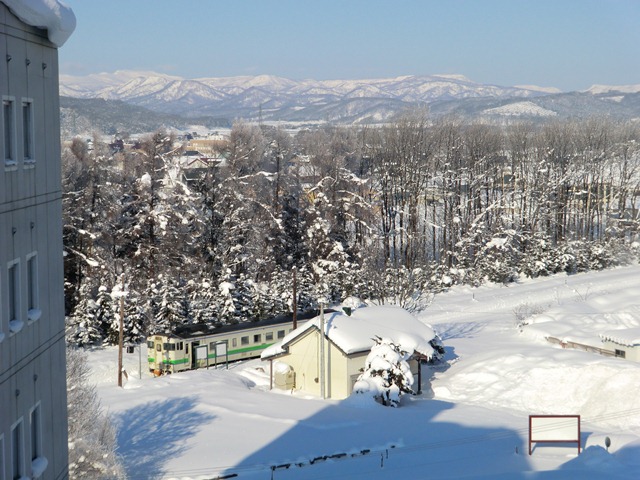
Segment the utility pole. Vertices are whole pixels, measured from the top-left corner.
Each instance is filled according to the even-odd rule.
[[[119,324],[118,349],[118,386],[122,387],[123,354],[123,341],[124,319],[124,272],[121,276],[121,284],[120,301]]]
[[[118,386],[122,388],[122,349],[124,341],[124,298],[125,294],[124,287],[124,271],[120,275],[120,287],[118,293],[119,298],[120,296],[120,319],[118,331]]]
[[[295,330],[297,327],[297,273],[297,269],[295,265],[293,268],[293,329]]]
[[[325,327],[324,308],[324,304],[321,300],[320,305],[320,376],[320,386],[321,398],[325,400],[325,340]]]

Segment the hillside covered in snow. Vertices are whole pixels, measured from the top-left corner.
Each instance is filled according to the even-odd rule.
[[[444,75],[404,76],[382,79],[330,80],[295,80],[269,75],[188,79],[154,72],[132,71],[120,71],[82,76],[61,75],[60,88],[63,115],[62,120],[63,131],[71,137],[89,126],[107,133],[111,130],[138,133],[165,126],[186,130],[190,123],[229,126],[237,119],[260,122],[282,122],[295,126],[326,124],[378,124],[391,122],[408,109],[423,108],[433,117],[452,115],[462,118],[502,123],[518,120],[534,122],[590,116],[605,116],[615,119],[626,120],[640,117],[640,93],[633,87],[595,86],[584,92],[562,92],[555,88],[527,85],[510,87],[480,84],[460,75]],[[143,122],[130,122],[133,108],[135,118],[145,118]]]
[[[140,372],[138,352],[124,356],[129,379],[123,390],[116,386],[116,350],[112,348],[92,350],[89,357],[101,400],[118,427],[118,447],[129,478],[203,479],[208,478],[267,479],[388,479],[392,478],[557,479],[633,479],[640,474],[640,410],[635,399],[640,379],[640,364],[568,348],[547,341],[549,335],[569,335],[575,340],[598,342],[599,332],[640,326],[637,292],[640,287],[639,265],[598,272],[542,277],[505,286],[492,284],[476,288],[459,286],[437,296],[419,317],[439,333],[447,350],[444,364],[422,368],[431,385],[420,395],[403,397],[400,408],[389,408],[359,397],[335,402],[288,392],[269,391],[268,365],[260,360],[154,378],[147,372],[142,351]],[[528,416],[532,414],[581,414],[582,452],[578,456],[575,444],[535,444],[532,456],[528,455]]]

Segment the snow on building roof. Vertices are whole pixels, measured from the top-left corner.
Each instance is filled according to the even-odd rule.
[[[636,327],[634,328],[619,329],[617,330],[611,330],[600,334],[601,339],[604,341],[608,341],[622,345],[627,346],[633,346],[640,345],[640,327]]]
[[[58,47],[62,46],[74,31],[76,26],[76,19],[72,9],[59,0],[0,0],[3,3],[23,22],[34,27],[46,29],[49,40]]]
[[[373,338],[377,336],[390,339],[404,350],[411,353],[416,352],[431,358],[435,351],[429,342],[437,336],[431,327],[421,322],[408,312],[400,307],[388,306],[372,306],[354,310],[350,316],[340,312],[333,312],[325,314],[325,332],[328,338],[341,350],[346,354],[350,354],[369,351],[374,343]],[[266,349],[262,354],[263,359],[277,356],[286,352],[287,346],[293,341],[313,328],[320,330],[321,320],[319,315],[284,337],[282,341]]]

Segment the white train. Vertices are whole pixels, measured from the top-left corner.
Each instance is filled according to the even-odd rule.
[[[292,315],[283,315],[266,320],[213,327],[202,325],[189,325],[181,327],[170,333],[157,333],[147,337],[149,370],[156,375],[176,372],[250,358],[259,357],[262,351],[274,343],[280,341],[285,335],[293,330]],[[299,325],[318,315],[317,311],[297,316]]]

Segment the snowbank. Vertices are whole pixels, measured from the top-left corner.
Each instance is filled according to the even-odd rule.
[[[29,25],[47,30],[49,40],[58,47],[62,46],[74,31],[76,26],[76,18],[71,8],[59,0],[0,0],[3,3],[23,22]]]

